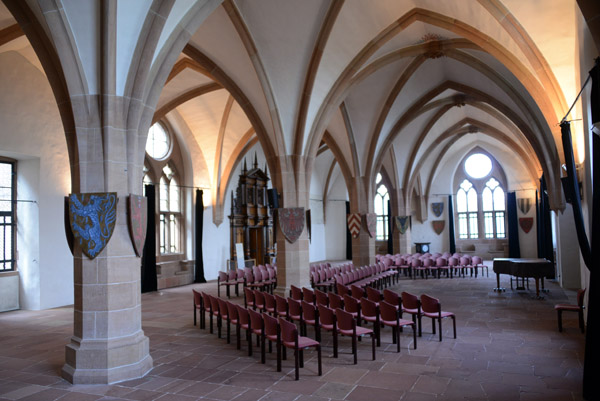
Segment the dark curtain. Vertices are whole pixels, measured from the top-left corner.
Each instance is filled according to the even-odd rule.
[[[306,211],[306,223],[308,235],[309,242],[311,242],[311,211],[310,209]]]
[[[387,253],[389,254],[393,254],[393,226],[391,208],[391,202],[392,201],[388,200],[388,232],[387,249]]]
[[[203,254],[203,250],[202,246],[203,242],[203,218],[204,212],[203,195],[203,191],[199,189],[196,190],[195,221],[195,257],[196,255],[194,281],[196,283],[206,283],[204,272]]]
[[[156,198],[155,185],[145,185],[145,195],[147,198],[147,232],[142,256],[141,277],[141,287],[142,293],[157,291],[156,247],[156,223],[155,219],[156,207]]]
[[[518,233],[518,219],[517,215],[516,192],[508,192],[507,195],[507,208],[508,230],[508,238],[509,254],[509,258],[520,258],[520,249]]]
[[[591,250],[592,248],[591,265],[587,266],[590,273],[588,292],[588,307],[586,341],[583,381],[583,395],[585,399],[592,400],[597,394],[597,388],[594,381],[594,355],[598,355],[597,339],[598,335],[597,320],[596,314],[598,310],[597,298],[594,290],[598,287],[598,275],[595,271],[600,264],[600,178],[600,148],[600,138],[598,133],[592,133],[592,174],[594,178],[592,186],[592,200],[593,206],[591,235],[592,239]],[[596,127],[596,129],[600,129],[600,58],[596,58],[594,67],[590,72],[592,84],[590,103],[592,115],[592,122]]]
[[[349,228],[348,229],[347,219],[346,222],[346,260],[352,260],[352,239]],[[346,216],[351,213],[350,212],[350,202],[346,200]]]
[[[455,232],[454,227],[453,201],[452,195],[448,195],[448,208],[447,206],[448,213],[448,221],[449,243],[449,252],[453,254],[456,252]]]
[[[551,227],[549,200],[547,193],[546,181],[544,175],[541,176],[540,183],[541,192],[540,190],[539,204],[537,208],[538,214],[537,218],[538,222],[538,258],[544,258],[554,263],[554,256],[552,240]]]

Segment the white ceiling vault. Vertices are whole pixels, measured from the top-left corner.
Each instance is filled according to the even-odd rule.
[[[575,55],[577,5],[574,0],[373,0],[225,0],[200,26],[181,53],[159,97],[154,120],[176,120],[176,126],[184,125],[202,151],[214,203],[222,206],[226,188],[245,152],[258,140],[274,172],[283,170],[274,163],[287,163],[297,177],[306,175],[309,184],[318,175],[318,186],[325,199],[333,172],[340,170],[346,181],[361,178],[371,183],[382,168],[407,203],[417,182],[427,197],[438,174],[454,154],[481,146],[520,175],[509,179],[510,189],[533,188],[543,171],[551,185],[551,207],[560,209],[563,204],[559,181],[562,150],[558,124],[577,94]],[[1,46],[0,50],[29,51],[16,40]],[[189,1],[177,0],[172,11],[184,14]],[[11,17],[2,9],[0,30],[11,25]],[[448,194],[454,190],[448,182]],[[281,176],[274,183],[281,186]]]

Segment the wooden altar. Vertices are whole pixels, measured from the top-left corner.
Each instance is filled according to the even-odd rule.
[[[275,240],[273,234],[273,213],[267,202],[267,184],[269,179],[267,172],[259,169],[256,156],[252,170],[247,169],[246,160],[240,175],[237,188],[232,194],[231,214],[228,216],[230,220],[230,259],[236,259],[235,243],[244,243],[244,259],[254,259],[257,264],[263,264],[270,263],[275,256]]]

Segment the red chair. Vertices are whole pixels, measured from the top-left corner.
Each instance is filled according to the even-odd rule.
[[[364,289],[360,287],[355,285],[351,285],[351,296],[356,299],[360,302],[360,299],[364,297],[366,297],[366,293]]]
[[[399,294],[393,291],[388,289],[384,289],[383,292],[383,300],[388,303],[394,306],[401,314],[401,309],[402,305],[401,298]]]
[[[218,297],[220,297],[220,287],[225,285],[226,289],[226,293],[228,298],[230,298],[230,287],[232,286],[236,286],[236,295],[238,292],[237,287],[238,285],[236,273],[237,272],[233,271],[234,275],[233,279],[234,280],[230,281],[230,276],[227,272],[219,271],[218,278]]]
[[[448,265],[450,272],[450,278],[453,278],[453,274],[457,272],[458,269],[460,269],[460,263],[458,258],[453,256],[449,258],[448,259]]]
[[[290,288],[290,298],[291,298],[297,301],[301,301],[303,298],[303,294],[302,289],[297,287],[293,285],[291,285]]]
[[[583,311],[585,307],[584,304],[584,297],[586,289],[581,289],[577,291],[577,305],[569,304],[558,304],[554,306],[555,310],[557,311],[558,323],[559,332],[562,332],[562,312],[565,311],[573,312],[577,312],[579,317],[579,324],[581,332],[584,333],[585,329],[584,316]]]
[[[277,319],[273,317],[268,314],[263,312],[264,330],[264,334],[262,338],[263,343],[262,350],[264,351],[265,347],[264,342],[268,340],[269,342],[269,351],[272,352],[272,344],[275,343],[276,345],[277,361],[277,372],[281,372],[281,336],[280,327]]]
[[[299,336],[296,326],[292,323],[285,320],[280,317],[278,320],[279,322],[281,333],[281,345],[284,347],[290,348],[294,350],[295,362],[295,380],[299,380],[299,367],[304,367],[303,356],[303,350],[307,348],[314,347],[317,349],[318,361],[318,375],[322,376],[321,349],[320,343],[305,336]]]
[[[319,314],[318,310],[313,303],[305,302],[307,301],[303,300],[301,302],[303,324],[304,326],[304,335],[307,335],[307,325],[313,325],[315,332],[315,339],[320,342],[320,333]]]
[[[435,322],[437,319],[439,327],[439,341],[442,341],[442,319],[450,317],[453,321],[454,337],[456,340],[456,322],[454,313],[450,312],[442,311],[440,301],[437,299],[429,296],[425,294],[421,294],[421,304],[423,315],[424,316],[432,319],[433,334],[436,334]]]
[[[288,320],[293,322],[298,321],[300,330],[300,335],[306,335],[305,328],[303,321],[303,314],[301,302],[288,297],[287,301],[288,309],[288,314],[287,316]]]
[[[204,328],[204,324],[203,320],[204,316],[204,305],[202,301],[202,294],[199,292],[193,289],[193,304],[194,310],[193,308],[194,317],[193,315],[194,326],[196,326],[197,322],[197,314],[201,315],[200,316],[199,319],[200,321],[199,326],[202,330]]]
[[[327,295],[328,295],[329,303],[329,307],[334,310],[338,308],[342,309],[344,304],[343,301],[342,296],[339,295],[332,292],[328,292]]]
[[[206,327],[206,318],[205,313],[207,312],[209,313],[210,323],[210,333],[212,333],[213,332],[212,327],[212,308],[210,299],[210,295],[204,292],[201,293],[202,297],[202,301],[203,309],[202,316],[200,317],[200,321],[201,327],[205,329]]]
[[[483,262],[482,258],[478,256],[473,256],[472,259],[472,266],[477,270],[478,267],[481,267],[481,273],[483,278],[483,271],[485,267],[486,272],[486,276],[489,277],[489,270],[488,266],[484,265]]]
[[[219,298],[209,295],[208,295],[210,302],[211,306],[210,313],[211,311],[210,324],[210,333],[213,334],[213,315],[216,319],[216,322],[218,337],[221,338],[221,333],[222,321],[220,313],[219,302],[218,303]]]
[[[246,308],[249,308],[256,309],[255,298],[254,291],[247,287],[243,287],[244,293],[244,304]]]
[[[228,312],[227,302],[221,298],[217,298],[219,310],[219,315],[221,326],[225,320],[227,324],[227,335],[226,339],[228,344],[230,343],[230,317],[228,313],[229,311]],[[220,337],[220,329],[219,331],[219,339]]]
[[[373,330],[377,339],[377,346],[380,346],[380,331],[381,327],[380,320],[380,313],[378,304],[368,299],[363,297],[361,300],[361,309],[362,319],[368,322],[373,324]]]
[[[321,291],[317,289],[314,290],[314,291],[316,303],[317,305],[321,305],[328,306],[329,301],[328,297],[326,293]]]
[[[337,324],[337,320],[335,312],[331,309],[324,305],[317,305],[319,320],[319,327],[327,331],[331,331],[333,336],[333,357],[337,359],[338,355]]]
[[[451,269],[449,265],[448,267],[448,260],[444,257],[439,256],[436,260],[436,265],[438,272],[438,280],[441,276],[441,272],[445,270],[446,277],[451,277]]]
[[[349,288],[340,281],[336,281],[336,290],[338,295],[343,296],[346,294],[350,294],[351,292]]]
[[[382,298],[383,298],[381,292],[378,290],[374,288],[370,287],[366,287],[367,299],[378,304],[381,302]]]
[[[258,309],[259,313],[265,310],[265,300],[264,293],[260,291],[256,290],[252,290],[253,294],[254,294],[255,310]]]
[[[407,313],[412,315],[412,320],[417,325],[418,331],[418,335],[422,336],[421,319],[423,315],[421,308],[421,302],[418,297],[412,294],[406,292],[402,292],[401,296],[402,302],[402,308],[401,313]],[[399,316],[402,317],[402,314]]]
[[[415,322],[408,320],[400,319],[400,311],[396,307],[396,306],[385,301],[382,301],[379,306],[380,310],[380,321],[383,325],[392,327],[393,331],[393,342],[397,344],[397,352],[400,352],[400,333],[403,326],[411,326],[413,330],[414,349],[416,349],[417,340]]]
[[[280,296],[276,294],[277,295],[274,295],[276,305],[275,314],[276,317],[282,317],[286,319],[288,318],[288,304],[287,299]]]
[[[230,343],[230,324],[234,325],[236,329],[237,339],[237,349],[240,350],[240,342],[239,319],[238,312],[236,306],[237,305],[225,300],[228,312],[227,316],[228,316],[227,338],[227,342]]]
[[[373,330],[359,326],[357,326],[356,321],[351,314],[341,309],[336,309],[335,313],[337,321],[337,330],[340,335],[352,337],[352,352],[354,356],[354,364],[357,364],[357,344],[358,338],[367,335],[371,335],[372,345],[372,359],[376,360],[375,341],[375,335]]]
[[[250,315],[248,309],[243,307],[239,305],[235,305],[237,310],[238,318],[238,324],[236,328],[237,340],[237,349],[241,349],[241,331],[242,329],[246,330],[246,339],[248,342],[248,356],[252,356],[252,340],[251,333],[252,335],[251,326],[251,322]]]
[[[265,301],[264,310],[272,316],[276,316],[276,302],[275,297],[271,294],[267,292],[263,292],[264,299]]]
[[[359,301],[353,297],[349,296],[348,294],[344,295],[344,310],[352,314],[354,318],[358,319],[357,320],[357,324],[361,327],[361,305]]]
[[[316,300],[315,299],[314,291],[308,288],[304,287],[302,289],[303,300],[309,303],[315,304]]]

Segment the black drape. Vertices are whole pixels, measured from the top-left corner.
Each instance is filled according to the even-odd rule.
[[[554,256],[552,240],[550,210],[545,178],[543,174],[540,180],[540,190],[539,204],[537,208],[538,214],[537,218],[538,224],[538,258],[544,258],[554,263]]]
[[[509,254],[509,258],[520,258],[520,249],[518,233],[518,219],[517,215],[516,192],[508,192],[507,195],[507,208],[508,230],[508,238]]]
[[[393,225],[391,209],[391,202],[392,201],[388,200],[388,228],[387,253],[389,254],[393,254]]]
[[[309,242],[311,242],[311,232],[312,228],[311,221],[311,210],[309,209],[310,210],[306,210],[306,223],[308,235]]]
[[[449,252],[453,254],[456,252],[455,232],[454,227],[454,223],[453,204],[452,195],[448,195],[448,208],[447,206],[448,213],[448,221],[449,243]]]
[[[156,223],[155,219],[156,207],[156,198],[155,185],[149,184],[151,185],[145,185],[145,195],[147,198],[147,232],[142,256],[141,277],[141,287],[142,293],[156,291],[157,287],[156,251]]]
[[[352,239],[349,228],[348,227],[347,221],[347,217],[350,212],[350,202],[346,200],[346,260],[352,260]]]
[[[594,376],[595,369],[593,356],[599,353],[597,342],[598,332],[597,323],[598,299],[595,293],[595,288],[598,288],[598,275],[596,270],[600,264],[600,180],[600,145],[599,132],[592,133],[592,158],[593,164],[591,168],[594,179],[592,185],[592,201],[593,205],[592,216],[592,226],[591,230],[592,244],[591,266],[587,266],[590,273],[588,288],[588,307],[586,341],[583,380],[583,395],[585,399],[590,400],[597,394],[597,388]],[[594,67],[590,72],[592,84],[590,103],[592,115],[592,122],[598,131],[600,127],[600,58],[596,58]]]
[[[196,256],[195,266],[194,283],[206,283],[204,272],[203,253],[203,249],[202,245],[203,241],[203,217],[204,213],[203,194],[203,190],[197,189],[196,191],[195,220],[195,258]]]

